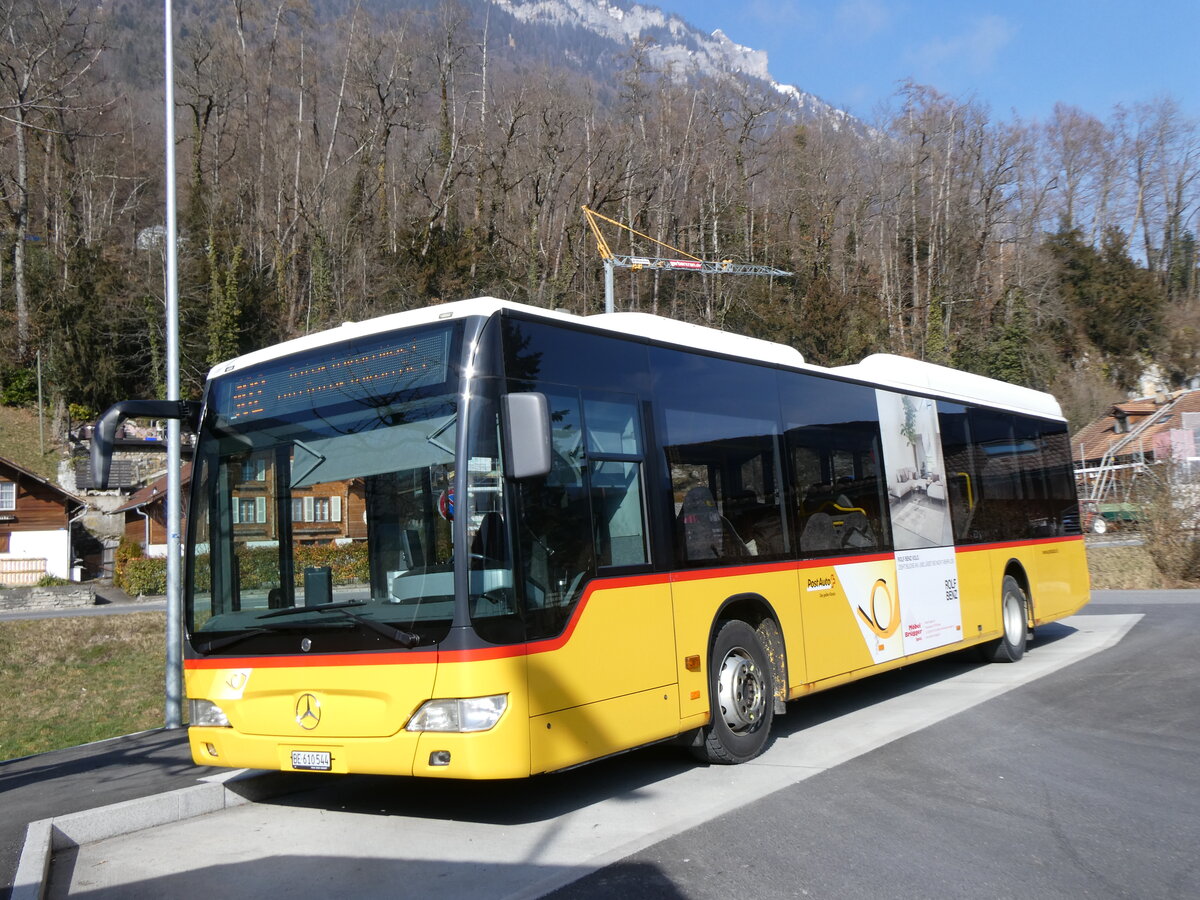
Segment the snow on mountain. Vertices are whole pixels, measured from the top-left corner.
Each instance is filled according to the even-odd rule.
[[[672,71],[684,77],[694,72],[705,76],[731,72],[770,84],[794,105],[793,113],[799,117],[827,117],[837,123],[852,121],[849,115],[794,86],[777,83],[769,74],[767,53],[738,44],[718,29],[710,34],[703,33],[678,16],[655,7],[618,0],[488,0],[495,6],[522,23],[577,28],[621,45],[630,46],[638,39],[648,40],[647,56],[662,71]]]

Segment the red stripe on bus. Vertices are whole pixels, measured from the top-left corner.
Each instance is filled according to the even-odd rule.
[[[957,553],[962,553],[1017,548],[1069,542],[1082,542],[1084,539],[1082,535],[1070,535],[1057,537],[1028,539],[968,545],[961,545],[955,548]]]
[[[568,643],[593,593],[604,590],[720,579],[883,561],[893,558],[893,552],[804,560],[790,560],[753,565],[702,569],[591,580],[563,631],[555,637],[513,645],[454,650],[406,652],[390,651],[361,651],[320,656],[304,655],[188,659],[184,661],[184,669],[197,670],[240,668],[263,668],[416,664],[439,662],[469,662],[502,659],[555,651]],[[1038,545],[1080,540],[1082,536],[1061,537],[963,546],[955,548],[960,553]]]
[[[411,652],[386,651],[382,652],[371,651],[321,656],[302,655],[190,659],[184,660],[184,669],[209,669],[414,664],[437,662],[463,662],[502,659],[555,650],[566,644],[574,630],[594,590],[631,587],[667,582],[667,574],[622,577],[590,582],[563,632],[553,638],[514,645],[487,647],[462,650],[439,650]]]
[[[774,573],[879,561],[893,558],[894,554],[890,552],[836,557],[829,557],[807,560],[790,560],[756,565],[701,569],[674,572],[669,574],[669,578],[672,583],[681,583],[691,581]]]

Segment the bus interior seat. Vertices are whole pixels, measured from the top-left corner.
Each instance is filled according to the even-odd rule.
[[[840,547],[847,549],[862,549],[872,547],[876,545],[874,534],[867,516],[863,512],[855,510],[840,516],[834,521],[835,529],[840,535]]]
[[[834,520],[829,514],[817,512],[808,517],[800,537],[800,546],[802,551],[825,551],[841,549],[841,540],[834,526]]]
[[[500,563],[506,563],[508,558],[503,519],[500,513],[492,511],[484,514],[471,543],[471,553],[474,560],[471,567],[478,567],[484,559]]]
[[[683,500],[677,518],[677,531],[687,560],[708,559],[721,557],[722,519],[710,489],[703,486],[695,486],[688,490]]]
[[[710,489],[704,485],[690,488],[685,496],[677,517],[677,532],[686,560],[740,558],[751,554],[733,526],[720,512]]]

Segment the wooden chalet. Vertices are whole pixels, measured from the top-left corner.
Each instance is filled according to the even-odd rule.
[[[131,495],[126,503],[114,511],[112,515],[122,515],[124,519],[124,537],[142,547],[144,555],[165,558],[167,549],[166,514],[166,492],[167,478],[165,474]],[[184,499],[182,510],[186,516],[187,487],[190,483],[191,463],[186,463],[181,467],[181,484],[184,489]]]
[[[72,520],[85,506],[83,501],[44,478],[7,459],[0,457],[0,585],[11,586],[34,584],[46,575],[67,579],[72,577],[74,560],[72,534]]]
[[[364,486],[360,479],[319,484],[293,491],[285,514],[289,516],[293,541],[302,544],[324,544],[366,539]],[[279,539],[279,505],[273,482],[262,458],[246,462],[232,483],[233,501],[231,508],[236,533],[245,540],[271,542]],[[132,495],[128,502],[114,512],[124,516],[124,537],[141,546],[147,556],[161,557],[166,555],[166,479],[164,475]],[[181,481],[185,491],[183,511],[186,517],[187,487],[190,483],[191,467],[190,462],[181,468]]]

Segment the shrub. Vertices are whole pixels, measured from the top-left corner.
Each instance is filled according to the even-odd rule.
[[[128,538],[122,537],[115,554],[114,585],[132,595],[145,594],[161,594],[166,592],[166,559],[146,559],[140,545]]]
[[[118,587],[132,595],[161,595],[166,593],[166,558],[139,558],[128,560],[124,567],[117,570],[119,577],[114,579]]]
[[[30,368],[10,367],[2,367],[0,371],[0,404],[8,406],[28,406],[34,404],[37,398],[37,382],[36,371]]]
[[[1182,471],[1175,463],[1164,463],[1139,476],[1135,484],[1134,499],[1138,507],[1138,526],[1146,546],[1169,587],[1178,587],[1194,581],[1200,573],[1200,545],[1196,542],[1199,513],[1197,499]]]
[[[304,570],[309,567],[330,567],[334,585],[363,584],[369,581],[368,545],[364,542],[345,545],[301,545],[294,548],[294,585],[298,588],[302,587]],[[278,551],[275,547],[241,547],[237,551],[239,584],[242,590],[264,590],[279,586]],[[196,557],[194,569],[194,586],[197,591],[211,591],[211,567],[208,553]],[[123,567],[118,563],[118,573]]]
[[[70,403],[68,406],[68,414],[71,421],[75,423],[92,422],[99,416],[96,410],[89,406],[77,403]]]
[[[43,575],[36,583],[35,587],[49,587],[62,586],[70,584],[68,580],[57,576],[47,575]]]
[[[120,540],[119,544],[115,553],[115,563],[118,568],[124,563],[133,559],[139,559],[144,557],[144,553],[140,545],[136,542],[128,538],[123,536]]]

